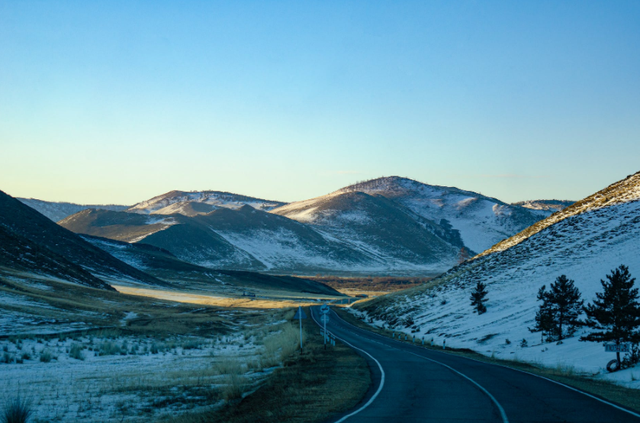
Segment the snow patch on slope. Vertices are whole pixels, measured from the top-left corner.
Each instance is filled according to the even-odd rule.
[[[446,345],[457,348],[468,348],[489,356],[505,359],[518,359],[550,366],[570,366],[582,372],[613,380],[640,389],[640,383],[631,381],[630,372],[640,373],[638,368],[610,375],[604,369],[607,362],[614,357],[599,344],[577,341],[580,335],[589,332],[586,328],[561,344],[541,343],[540,334],[530,332],[539,303],[536,298],[537,291],[543,285],[549,286],[562,273],[574,281],[586,303],[593,301],[596,293],[602,290],[600,280],[621,264],[629,266],[631,274],[637,278],[636,286],[640,286],[640,201],[614,203],[608,207],[592,208],[555,223],[506,250],[478,258],[450,271],[442,277],[440,285],[429,289],[417,289],[409,293],[391,296],[379,306],[363,307],[381,325],[390,324],[397,330],[434,340],[439,346],[446,338]],[[470,294],[478,280],[487,284],[488,312],[479,316],[473,313],[469,300]],[[519,346],[523,339],[527,340],[528,347]]]

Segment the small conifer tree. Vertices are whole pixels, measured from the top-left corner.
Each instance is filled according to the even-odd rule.
[[[575,333],[576,328],[581,324],[579,318],[584,302],[581,298],[580,292],[574,284],[573,280],[568,279],[565,275],[560,275],[550,287],[549,299],[553,307],[554,313],[555,335],[559,341]]]
[[[479,315],[485,313],[487,310],[484,304],[487,300],[486,298],[487,293],[486,289],[486,285],[480,281],[478,281],[476,286],[472,292],[470,298],[471,302],[471,306],[475,308],[475,310]]]
[[[612,341],[617,345],[627,342],[636,343],[640,342],[640,313],[639,290],[633,286],[636,278],[632,278],[627,266],[622,265],[606,276],[607,281],[601,280],[603,292],[596,293],[597,300],[583,308],[588,318],[585,323],[588,327],[598,330],[580,338],[581,341],[601,342]],[[620,363],[620,353],[617,351],[617,359]]]
[[[568,279],[565,275],[558,276],[555,282],[550,285],[550,290],[546,292],[546,287],[544,284],[538,292],[537,299],[542,302],[538,311],[536,312],[534,328],[530,328],[531,332],[541,331],[543,336],[547,336],[547,341],[556,340],[561,340],[572,335],[580,324],[579,318],[583,304],[580,293],[573,280]]]
[[[535,326],[528,329],[532,332],[542,332],[542,337],[549,336],[553,331],[553,311],[550,303],[548,299],[548,293],[546,290],[546,285],[543,285],[539,290],[537,296],[538,301],[543,301],[535,315]]]

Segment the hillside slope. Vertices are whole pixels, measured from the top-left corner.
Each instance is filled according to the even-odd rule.
[[[17,239],[27,240],[41,249],[45,249],[55,254],[56,257],[64,257],[66,261],[76,265],[100,279],[118,279],[133,280],[154,285],[163,285],[165,283],[126,264],[92,245],[72,232],[58,225],[35,210],[6,194],[0,190],[0,226]],[[38,268],[39,264],[34,262],[34,271]]]
[[[454,188],[431,186],[405,178],[389,177],[352,185],[327,195],[308,200],[286,204],[215,191],[193,192],[173,191],[138,204],[123,212],[100,210],[85,210],[60,221],[61,225],[75,232],[129,242],[142,242],[166,249],[180,259],[199,265],[216,268],[309,274],[330,272],[335,274],[436,275],[456,264],[460,259],[479,252],[549,215],[550,211],[529,209],[504,203],[475,193]]]
[[[341,240],[357,248],[362,248],[381,260],[393,261],[407,268],[418,265],[432,265],[434,269],[438,268],[445,270],[456,263],[463,244],[458,232],[417,215],[410,210],[380,195],[371,195],[361,192],[339,192],[309,200],[291,203],[271,212],[312,226],[315,230]]]
[[[321,272],[384,273],[391,271],[437,274],[445,270],[456,261],[461,247],[453,245],[434,233],[442,230],[430,222],[418,222],[405,211],[399,211],[397,206],[382,198],[376,198],[360,193],[348,195],[344,197],[356,197],[356,201],[348,201],[349,209],[340,216],[344,224],[347,213],[354,217],[360,204],[371,213],[371,221],[351,219],[348,224],[320,227],[299,222],[277,214],[265,212],[246,205],[237,209],[219,208],[205,215],[186,216],[177,214],[168,216],[147,215],[99,210],[86,210],[61,221],[60,225],[77,233],[103,237],[130,242],[141,242],[165,249],[180,259],[195,264],[212,268],[313,274]]]
[[[550,214],[547,210],[532,210],[508,204],[494,198],[487,197],[477,193],[452,187],[429,185],[406,178],[391,176],[372,180],[355,184],[341,189],[336,193],[359,192],[382,196],[407,208],[417,215],[445,227],[449,226],[459,232],[462,241],[467,248],[477,253],[520,231]]]
[[[301,278],[267,275],[245,271],[228,271],[203,267],[182,261],[167,250],[143,243],[129,243],[85,235],[83,238],[117,258],[135,267],[164,280],[171,281],[173,285],[187,291],[195,291],[233,295],[240,294],[247,289],[258,289],[268,291],[278,291],[292,293],[305,293],[341,296],[339,292],[321,283]]]
[[[16,271],[47,276],[91,287],[110,290],[110,286],[75,264],[30,240],[19,235],[9,230],[4,226],[0,226],[0,274],[15,273]]]
[[[560,345],[548,344],[540,345],[540,334],[531,334],[527,328],[532,327],[537,306],[536,293],[543,284],[549,286],[561,273],[573,280],[587,302],[592,301],[601,289],[600,280],[621,264],[628,265],[633,276],[640,277],[640,173],[636,173],[553,215],[448,272],[427,285],[372,301],[361,308],[381,325],[386,324],[407,332],[416,331],[418,336],[435,337],[438,343],[445,339],[450,346],[470,349],[504,358],[516,358],[551,365],[570,365],[587,372],[599,373],[610,358],[598,344],[578,342],[580,332]],[[470,292],[478,280],[486,283],[488,292],[488,312],[479,316],[473,313],[469,300]],[[527,339],[528,348],[518,346],[522,339]]]

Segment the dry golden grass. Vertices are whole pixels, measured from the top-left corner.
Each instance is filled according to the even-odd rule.
[[[308,320],[303,323],[306,340],[304,353],[296,350],[285,363],[284,367],[279,369],[256,391],[240,401],[230,401],[220,409],[188,415],[165,420],[172,423],[190,423],[217,422],[240,423],[258,422],[271,423],[310,423],[327,421],[351,409],[364,397],[371,383],[369,370],[365,360],[347,346],[339,343],[334,347],[324,350],[317,326],[312,321]],[[285,329],[282,343],[286,346],[293,337]],[[289,324],[292,329],[297,329],[295,325]]]
[[[317,304],[316,302],[303,300],[299,301],[255,298],[257,299],[252,299],[245,297],[227,297],[170,291],[158,289],[141,288],[113,285],[118,291],[125,294],[193,304],[207,305],[211,306],[229,308],[268,309],[285,308],[296,307],[300,305],[305,306]]]

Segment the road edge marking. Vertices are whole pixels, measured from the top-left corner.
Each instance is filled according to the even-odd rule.
[[[484,364],[492,365],[519,372],[545,380],[564,387],[575,392],[579,393],[596,400],[602,403],[613,407],[621,411],[623,411],[635,417],[640,418],[640,414],[627,408],[616,404],[580,389],[549,378],[519,369],[507,366],[507,365],[496,363],[491,363],[468,357],[458,356],[462,358]],[[397,340],[379,334],[370,330],[364,329],[354,325],[341,318],[338,314],[334,312],[339,319],[346,324],[358,329],[369,332],[377,336],[387,340],[396,342],[403,343]],[[448,354],[447,352],[431,350],[425,348],[425,350],[432,351],[438,354]],[[421,346],[415,345],[414,347],[419,347]],[[483,355],[482,354],[475,352],[478,354]]]
[[[428,358],[407,350],[404,351],[415,356],[422,359],[430,361],[446,368],[461,376],[466,379],[472,383],[487,395],[498,409],[502,418],[503,423],[509,423],[509,421],[505,411],[497,400],[490,392],[477,382],[468,376],[450,366],[433,359]]]
[[[377,390],[367,403],[358,409],[334,422],[336,423],[340,423],[357,414],[361,412],[371,405],[377,397],[381,391],[384,385],[385,379],[385,373],[379,361],[366,351],[362,349],[358,348],[341,338],[337,336],[335,337],[340,340],[344,343],[348,345],[352,348],[362,352],[368,356],[375,361],[379,368],[381,373],[381,378],[379,386]],[[321,327],[315,318],[313,314],[313,310],[310,310],[311,317],[316,324]]]
[[[589,397],[603,403],[625,412],[634,416],[640,418],[640,414],[608,401],[606,399],[600,398],[594,395],[579,389],[555,380],[539,375],[522,370],[513,368],[502,364],[488,363],[498,366],[515,371],[533,376],[556,384]],[[470,359],[475,361],[480,362],[480,360]]]

